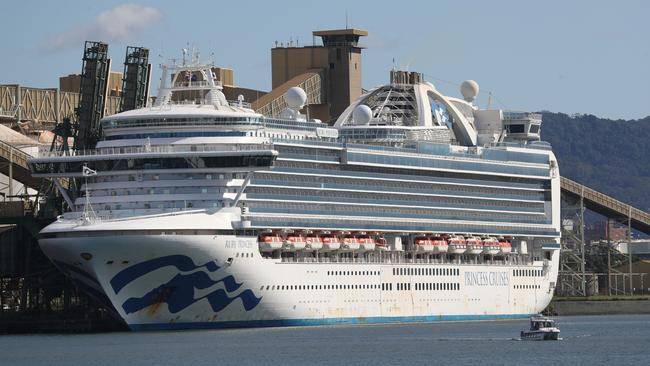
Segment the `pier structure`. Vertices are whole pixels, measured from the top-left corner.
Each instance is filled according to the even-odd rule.
[[[626,241],[629,249],[633,242],[631,234],[633,230],[650,235],[650,213],[641,210],[572,180],[562,177],[561,181],[562,197],[562,214],[563,218],[561,259],[557,290],[560,294],[569,296],[614,295],[630,295],[642,293],[643,288],[634,287],[635,278],[642,283],[646,273],[633,273],[633,256],[630,250],[626,254],[614,249],[608,230],[606,232],[606,237],[601,243],[590,245],[585,238],[585,212],[589,210],[606,218],[608,228],[611,221],[627,225],[627,236]],[[604,256],[607,261],[606,272],[587,271],[588,260],[586,256],[590,251],[597,256]],[[621,266],[614,266],[614,262],[619,263],[625,262],[628,271],[620,271]],[[612,267],[619,267],[618,271]]]

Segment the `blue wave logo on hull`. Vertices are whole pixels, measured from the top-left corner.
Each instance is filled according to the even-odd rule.
[[[151,306],[167,303],[170,313],[178,313],[193,304],[204,299],[208,301],[213,311],[218,312],[222,310],[235,300],[240,299],[246,311],[252,310],[260,303],[261,297],[256,297],[252,290],[246,289],[232,297],[228,294],[240,289],[243,284],[237,282],[233,276],[229,275],[218,280],[214,280],[207,274],[216,272],[221,268],[213,261],[200,265],[196,265],[191,258],[183,255],[172,255],[153,259],[133,265],[121,271],[112,278],[110,283],[116,295],[128,284],[149,273],[164,267],[173,266],[181,272],[187,272],[202,268],[209,272],[200,271],[185,275],[180,273],[167,282],[149,291],[141,297],[132,297],[123,302],[122,307],[126,313],[134,313]],[[225,289],[218,289],[198,298],[193,297],[195,289],[207,289],[222,282]]]

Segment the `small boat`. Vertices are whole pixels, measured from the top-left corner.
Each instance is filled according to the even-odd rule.
[[[375,241],[371,236],[366,234],[365,232],[360,232],[356,237],[359,244],[359,250],[362,251],[373,251],[375,248]]]
[[[445,253],[448,251],[449,247],[447,242],[443,237],[436,235],[435,235],[431,237],[430,238],[433,248],[433,252],[436,253]]]
[[[259,236],[258,243],[260,251],[264,252],[268,252],[281,249],[283,245],[283,240],[281,236],[277,234],[271,233],[266,233]]]
[[[287,235],[284,244],[283,248],[287,251],[291,252],[304,249],[306,245],[305,237],[300,234],[291,233]]]
[[[322,247],[321,251],[328,252],[326,251],[338,250],[340,247],[340,241],[338,237],[332,234],[328,231],[325,231],[321,232],[320,237],[322,241]]]
[[[377,250],[384,251],[389,249],[388,246],[387,240],[382,236],[379,236],[375,241],[375,249]]]
[[[526,331],[521,331],[520,336],[521,340],[559,340],[560,330],[555,326],[555,322],[551,319],[541,315],[537,315],[530,318],[530,329]]]
[[[343,237],[341,244],[340,251],[344,252],[347,251],[358,251],[360,248],[359,240],[355,236],[348,232],[343,232],[341,233]]]
[[[512,251],[512,247],[511,242],[504,238],[499,238],[498,240],[500,249],[500,253],[505,254],[511,253]]]
[[[308,233],[305,237],[305,251],[309,251],[318,250],[322,249],[323,245],[323,241],[322,240],[319,236],[315,235],[312,233]]]
[[[469,237],[465,239],[465,240],[467,247],[467,253],[477,255],[482,253],[483,251],[483,244],[480,238],[478,237]]]
[[[500,251],[500,244],[498,240],[496,238],[492,237],[488,237],[483,239],[483,252],[484,254],[495,255],[499,253]]]
[[[452,236],[447,240],[448,244],[448,252],[454,254],[464,254],[467,249],[465,238],[461,236]]]
[[[428,237],[423,236],[419,236],[414,239],[415,248],[416,252],[433,252],[433,245],[431,241]]]

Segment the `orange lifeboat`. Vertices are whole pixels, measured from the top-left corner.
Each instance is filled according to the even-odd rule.
[[[305,251],[310,251],[319,250],[322,248],[323,244],[322,239],[317,235],[313,234],[313,232],[309,231],[305,233]]]
[[[434,253],[444,253],[448,252],[449,247],[447,242],[443,237],[438,235],[435,235],[429,238],[432,244]]]
[[[482,240],[478,237],[475,237],[471,236],[466,238],[467,252],[467,253],[477,255],[482,253],[483,251],[483,244]]]
[[[454,254],[464,254],[467,249],[467,247],[465,239],[463,236],[455,235],[457,236],[452,236],[447,240],[448,244],[448,252]]]
[[[263,252],[268,252],[281,249],[283,245],[283,240],[280,235],[272,233],[266,233],[259,236],[258,240],[259,250]]]
[[[359,244],[359,250],[362,251],[371,251],[375,249],[375,240],[369,235],[363,232],[360,232],[356,237]]]
[[[343,238],[342,240],[340,249],[343,251],[356,251],[360,249],[360,246],[359,239],[353,235],[348,232],[343,234]]]
[[[512,252],[512,246],[509,240],[508,240],[504,238],[500,238],[498,239],[499,249],[500,249],[499,252],[503,254],[507,254]]]
[[[388,250],[388,245],[387,241],[383,236],[379,236],[375,241],[375,249],[382,251]]]
[[[433,246],[432,242],[428,237],[424,236],[419,236],[414,239],[415,248],[416,252],[433,252]]]
[[[339,238],[328,231],[323,231],[325,232],[321,232],[319,236],[322,242],[322,247],[321,251],[325,251],[325,252],[339,249],[341,244]]]
[[[496,238],[492,237],[488,237],[483,239],[483,253],[485,254],[494,255],[499,253],[500,251],[500,246],[499,242]]]
[[[290,233],[286,237],[283,248],[287,251],[294,251],[301,250],[305,249],[306,243],[305,237],[300,234]]]

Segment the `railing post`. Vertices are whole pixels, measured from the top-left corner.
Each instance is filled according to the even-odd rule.
[[[585,265],[585,243],[584,228],[585,224],[584,219],[584,185],[581,186],[580,205],[580,240],[581,242],[580,246],[581,250],[581,277],[582,275],[581,282],[582,286],[583,296],[587,296],[586,286]]]
[[[631,231],[631,213],[632,209],[631,206],[628,206],[628,229],[627,233],[628,245],[627,244],[628,254],[629,276],[629,281],[630,295],[633,295],[633,289],[632,266],[632,254]]]
[[[13,147],[8,144],[9,150],[9,162],[8,171],[9,175],[8,184],[8,191],[9,201],[13,201],[13,151]]]
[[[611,243],[610,242],[610,220],[611,219],[607,218],[607,225],[606,229],[607,239],[607,278],[608,296],[611,296],[611,264],[610,247]]]
[[[15,99],[15,104],[17,109],[16,112],[16,117],[18,122],[21,122],[22,118],[22,93],[20,85],[16,85],[16,89],[15,94],[16,92]]]

